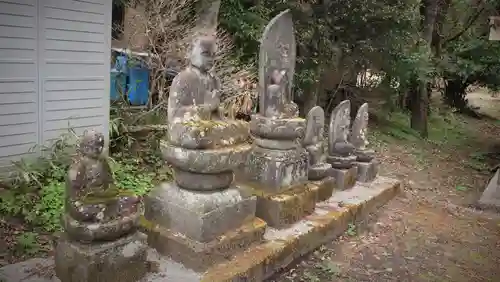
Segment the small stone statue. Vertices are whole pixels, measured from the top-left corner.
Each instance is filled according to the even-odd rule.
[[[374,158],[376,153],[372,150],[367,148],[368,144],[367,136],[369,115],[368,110],[368,104],[364,103],[358,110],[349,136],[349,140],[355,147],[354,155],[356,156],[356,166],[358,170],[357,175],[357,180],[360,182],[371,182],[377,177],[379,165],[378,161]]]
[[[358,110],[356,117],[353,123],[352,129],[349,138],[350,143],[354,145],[355,149],[355,154],[358,162],[370,162],[374,157],[374,151],[367,148],[369,144],[368,139],[367,141],[368,123],[369,116],[368,109],[368,103],[364,103]]]
[[[340,103],[333,111],[331,115],[329,134],[329,161],[334,168],[344,169],[351,168],[356,158],[354,155],[355,147],[348,140],[350,129],[350,100],[345,100]]]
[[[70,236],[77,240],[83,241],[106,240],[116,239],[132,230],[140,208],[140,197],[120,191],[113,184],[113,178],[111,170],[106,158],[102,156],[105,140],[103,134],[93,131],[84,133],[78,148],[78,152],[70,167],[67,178],[65,213],[63,217],[63,225]]]
[[[331,168],[331,165],[325,162],[326,158],[324,151],[324,112],[322,108],[318,106],[314,106],[309,112],[306,119],[307,122],[305,136],[303,142],[302,142],[309,155],[309,169],[308,176],[310,180],[318,180],[323,179],[326,175],[327,170]]]
[[[145,276],[148,270],[146,263],[147,249],[146,238],[137,228],[139,219],[142,213],[142,207],[141,198],[129,193],[122,192],[113,185],[113,179],[111,170],[106,158],[103,156],[104,140],[103,134],[92,131],[86,131],[78,147],[78,151],[70,167],[67,178],[65,205],[65,212],[62,217],[62,225],[65,231],[59,238],[55,247],[55,270],[57,281],[70,282],[114,281],[129,282],[138,281]]]

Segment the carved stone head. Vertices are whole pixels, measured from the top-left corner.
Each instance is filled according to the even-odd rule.
[[[190,61],[191,65],[201,70],[201,71],[206,72],[212,69],[215,63],[215,56],[217,51],[217,47],[216,40],[215,36],[206,35],[202,35],[195,38],[193,44],[191,52],[189,56]]]
[[[90,131],[85,131],[81,140],[78,148],[80,153],[90,158],[98,158],[102,154],[104,147],[105,143],[105,139],[103,134],[95,131],[94,129]]]

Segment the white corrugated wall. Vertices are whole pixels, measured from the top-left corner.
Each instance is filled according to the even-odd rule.
[[[39,153],[28,151],[35,146],[56,139],[70,127],[79,133],[86,129],[94,128],[103,132],[108,133],[109,107],[109,73],[111,38],[111,0],[0,0],[0,171],[4,171],[13,160]]]

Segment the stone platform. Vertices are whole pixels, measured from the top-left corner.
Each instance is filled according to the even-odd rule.
[[[141,282],[158,282],[162,281],[173,282],[181,281],[186,282],[204,281],[208,282],[245,281],[262,281],[268,278],[301,256],[330,241],[345,232],[349,223],[362,219],[397,195],[401,184],[396,180],[378,176],[372,183],[357,183],[353,188],[343,191],[337,191],[326,201],[318,203],[313,213],[302,220],[284,229],[279,230],[268,227],[264,235],[264,240],[261,244],[255,245],[225,262],[212,267],[202,274],[189,270],[165,257],[160,256],[153,250],[149,250],[148,257],[150,272]],[[50,271],[44,271],[47,277],[40,277],[32,272],[38,270],[53,270],[53,259],[33,259],[28,261],[0,268],[0,281],[11,282],[41,282],[58,281],[58,279],[50,276]]]

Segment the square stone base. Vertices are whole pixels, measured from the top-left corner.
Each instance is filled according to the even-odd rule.
[[[269,226],[276,228],[281,228],[294,223],[302,219],[313,212],[315,208],[316,200],[318,196],[319,186],[313,185],[297,185],[295,187],[278,194],[270,194],[254,189],[253,192],[257,197],[257,203],[256,216],[266,221]]]
[[[333,168],[329,170],[328,175],[334,178],[336,183],[336,189],[341,191],[352,188],[356,183],[358,173],[358,169],[357,166],[354,166],[348,169],[337,169]]]
[[[70,240],[65,233],[62,235],[57,243],[55,255],[55,267],[56,275],[61,281],[68,282],[107,282],[111,281],[130,282],[135,282],[144,277],[148,271],[146,259],[147,251],[146,237],[141,233],[136,233],[112,242],[84,244]]]
[[[252,183],[258,186],[260,190],[270,193],[279,193],[293,186],[306,183],[308,180],[308,155],[306,149],[277,150],[267,149],[256,146],[249,157],[248,163],[244,169],[244,174],[245,182]]]
[[[336,183],[334,178],[330,177],[327,177],[323,179],[318,181],[312,181],[307,185],[312,186],[317,186],[317,197],[316,202],[320,202],[325,201],[331,197],[335,188]]]
[[[378,161],[374,160],[373,160],[369,162],[356,162],[356,165],[358,169],[357,177],[357,181],[367,183],[365,182],[370,182],[374,180],[376,177],[378,173],[379,165]]]
[[[209,242],[221,235],[234,229],[238,228],[245,222],[255,218],[256,198],[235,186],[229,188],[221,191],[191,191],[179,188],[175,183],[164,183],[156,187],[145,199],[145,218],[150,221],[169,230],[173,233],[179,233],[195,241],[204,242]]]
[[[157,225],[148,232],[148,244],[161,254],[169,257],[173,260],[184,265],[186,268],[201,272],[214,265],[229,259],[235,254],[244,250],[253,244],[261,241],[263,237],[267,224],[262,220],[258,218],[254,219],[244,224],[240,227],[221,236],[208,243],[204,243],[192,240],[180,234],[174,233],[167,229]]]

